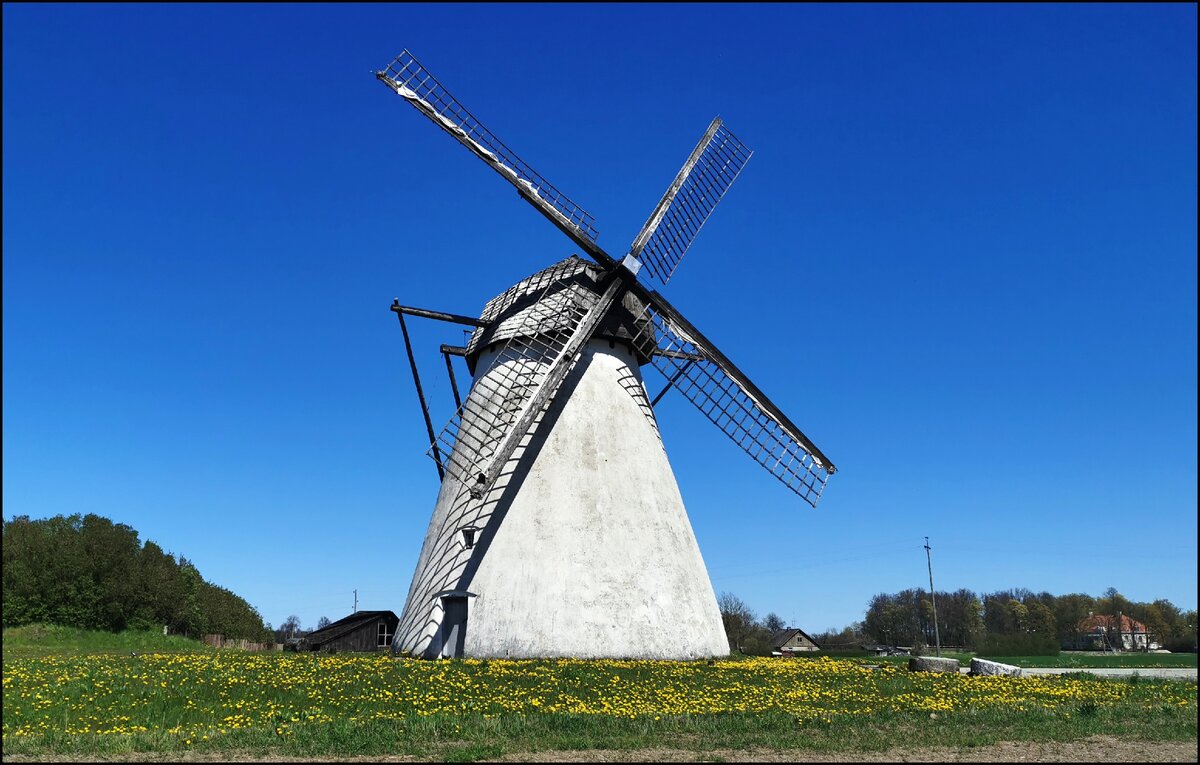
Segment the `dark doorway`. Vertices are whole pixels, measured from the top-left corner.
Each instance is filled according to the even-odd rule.
[[[447,596],[442,599],[443,604],[442,639],[442,658],[462,658],[464,650],[468,608],[466,596]]]

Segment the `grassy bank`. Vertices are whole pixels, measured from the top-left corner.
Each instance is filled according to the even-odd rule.
[[[15,659],[24,657],[53,656],[111,655],[115,654],[201,652],[209,649],[198,641],[180,636],[165,636],[158,632],[129,631],[118,633],[84,630],[54,625],[35,624],[3,630],[3,657],[6,664],[10,658]]]
[[[765,659],[689,663],[617,661],[415,661],[378,655],[246,654],[238,651],[146,656],[50,656],[5,660],[3,742],[5,755],[121,755],[126,753],[203,751],[267,756],[316,756],[406,754],[442,759],[482,759],[513,752],[601,748],[624,749],[666,746],[692,750],[759,747],[831,751],[880,750],[896,746],[974,746],[1013,740],[1071,740],[1101,733],[1142,740],[1194,740],[1196,736],[1196,684],[1145,679],[1133,683],[1078,677],[1013,678],[915,674],[891,667],[873,671],[851,662],[825,659]]]
[[[1109,668],[1169,667],[1188,668],[1197,668],[1197,655],[1191,653],[1169,654],[1141,653],[1105,654],[1101,653],[1065,652],[1055,656],[997,658],[998,661],[1003,661],[1025,667]]]

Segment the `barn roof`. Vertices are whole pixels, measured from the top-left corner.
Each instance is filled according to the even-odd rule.
[[[397,622],[398,618],[395,613],[389,610],[382,611],[360,611],[331,623],[323,628],[310,633],[305,638],[311,646],[315,647],[345,635],[364,625],[375,621],[381,617],[386,617],[393,622]]]
[[[815,645],[819,646],[815,640],[801,629],[797,628],[784,628],[786,629],[776,630],[772,635],[770,641],[770,647],[775,648],[782,646],[798,634]]]

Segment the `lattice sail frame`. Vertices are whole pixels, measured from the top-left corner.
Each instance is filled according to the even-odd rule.
[[[515,423],[525,405],[546,381],[553,362],[564,349],[587,313],[599,301],[600,296],[577,283],[553,282],[543,289],[534,303],[519,315],[520,331],[507,339],[500,347],[485,370],[477,370],[474,385],[466,400],[443,429],[427,453],[436,459],[435,449],[448,453],[443,464],[446,472],[465,484],[472,485],[490,466],[495,452]]]
[[[377,78],[389,85],[393,90],[486,162],[544,211],[570,227],[586,239],[594,242],[598,234],[593,217],[550,183],[510,149],[465,108],[406,48],[386,69],[376,73]]]
[[[771,474],[815,508],[832,470],[801,443],[802,436],[794,434],[762,408],[754,396],[729,375],[705,345],[695,340],[666,316],[648,305],[644,314],[647,319],[634,342],[656,369],[712,422]]]
[[[651,275],[664,285],[668,282],[699,231],[753,154],[717,117],[712,123],[631,246],[630,254],[643,262]]]

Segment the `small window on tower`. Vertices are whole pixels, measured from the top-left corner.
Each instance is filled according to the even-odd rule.
[[[476,540],[476,536],[479,529],[473,526],[468,526],[460,529],[463,547],[469,549],[474,547]]]

